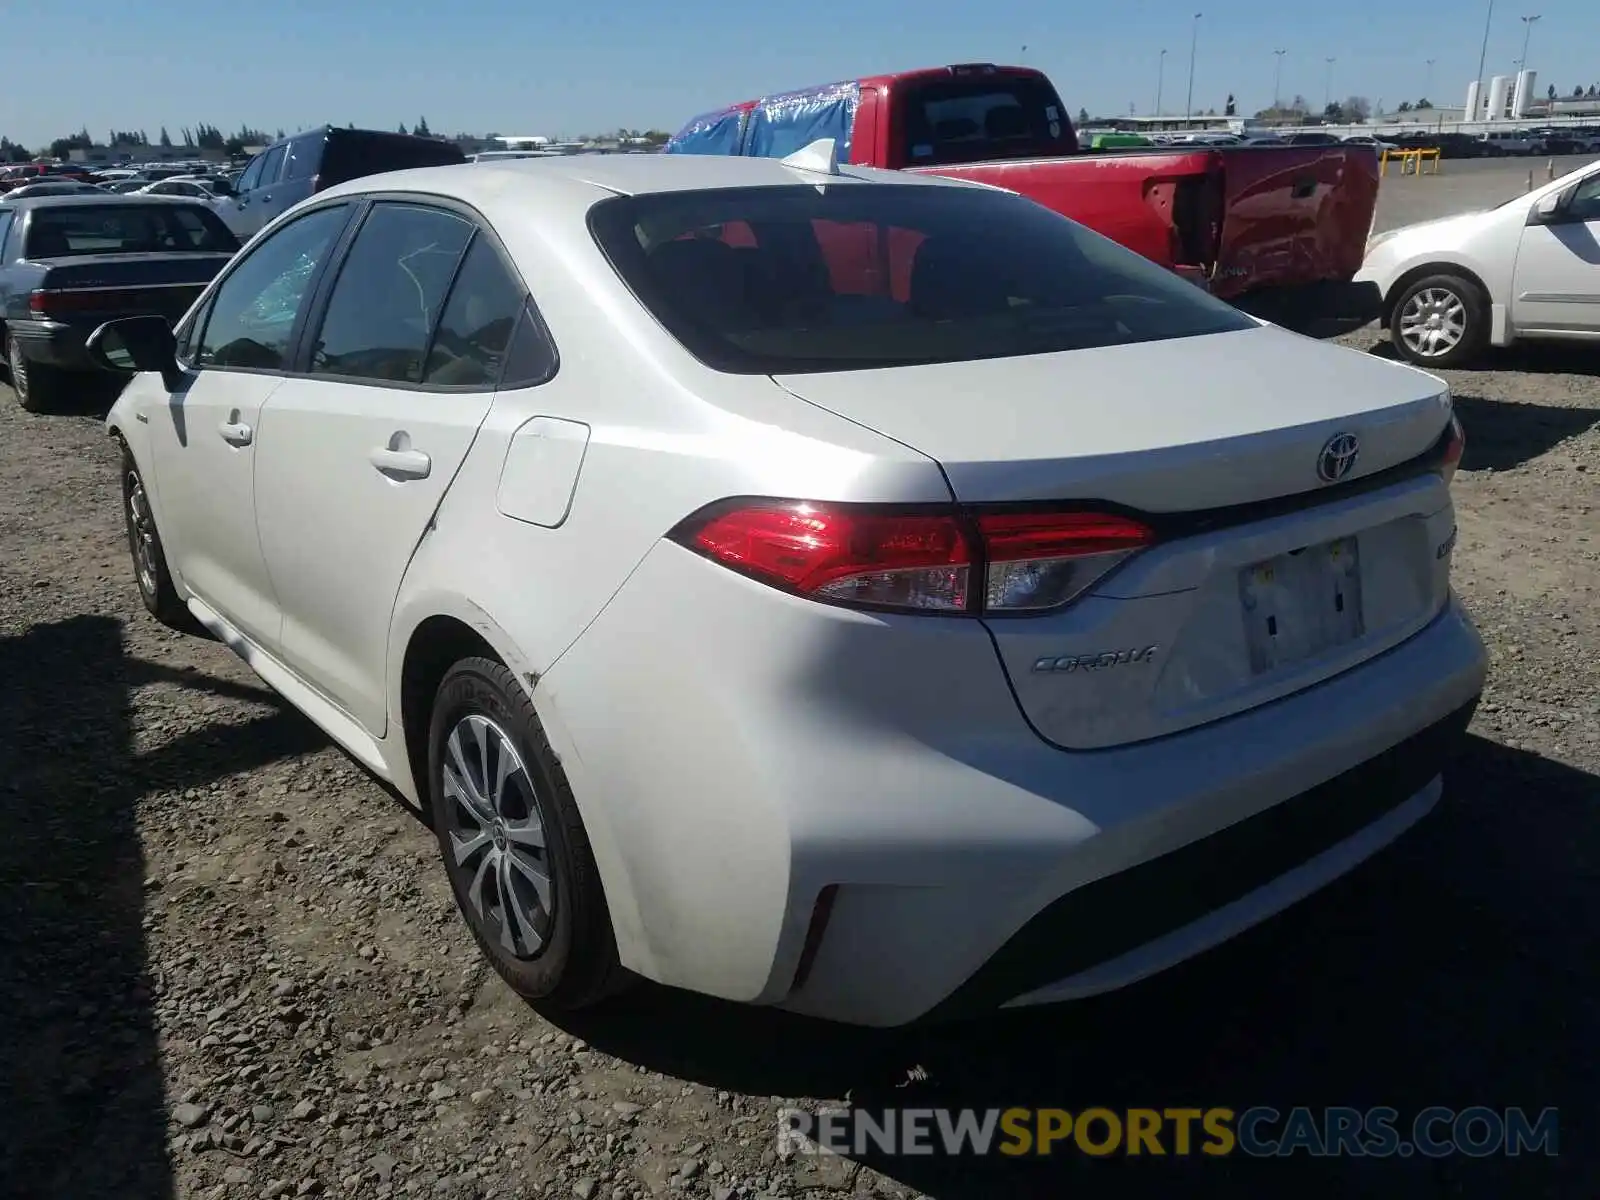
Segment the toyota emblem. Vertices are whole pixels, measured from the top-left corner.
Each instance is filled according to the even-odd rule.
[[[1329,439],[1320,452],[1317,462],[1317,473],[1324,482],[1335,483],[1344,480],[1351,474],[1359,455],[1360,445],[1356,435],[1349,433],[1340,433]]]

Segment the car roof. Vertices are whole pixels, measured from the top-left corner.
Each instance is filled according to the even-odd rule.
[[[588,193],[590,204],[609,195],[636,195],[742,187],[786,186],[821,183],[827,176],[786,166],[778,159],[735,156],[657,154],[573,155],[544,158],[494,160],[410,169],[348,181],[321,193],[325,197],[383,191],[410,191],[454,197],[477,208],[499,207],[512,194],[523,199],[545,187],[553,193]],[[866,183],[971,188],[988,186],[945,177],[841,165],[837,183],[856,185]]]
[[[124,208],[133,205],[161,205],[184,204],[204,208],[203,204],[191,198],[153,195],[144,196],[98,191],[94,194],[84,193],[48,195],[25,197],[7,203],[15,207],[47,208],[111,205]]]

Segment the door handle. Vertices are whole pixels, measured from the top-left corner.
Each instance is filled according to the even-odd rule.
[[[396,449],[385,446],[373,449],[369,455],[369,460],[378,471],[387,477],[399,480],[426,479],[431,472],[431,459],[426,453],[412,449]]]
[[[220,436],[229,444],[240,447],[249,445],[253,439],[253,431],[250,425],[240,422],[230,422],[226,421],[219,424],[218,429]]]

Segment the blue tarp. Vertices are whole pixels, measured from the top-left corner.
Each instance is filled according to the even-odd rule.
[[[746,155],[762,157],[784,157],[819,139],[832,137],[836,144],[838,159],[841,163],[848,161],[854,119],[859,100],[859,84],[851,81],[770,96],[762,99],[751,113],[743,151]]]
[[[744,113],[739,110],[722,109],[694,117],[664,145],[664,153],[716,155],[739,155]]]

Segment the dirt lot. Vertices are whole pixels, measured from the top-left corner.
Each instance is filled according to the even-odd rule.
[[[1493,650],[1492,682],[1442,808],[1373,864],[1265,927],[1160,979],[1106,999],[963,1027],[884,1035],[840,1030],[651,989],[563,1029],[541,1020],[484,970],[453,910],[428,832],[220,647],[166,633],[140,609],[121,538],[115,458],[93,414],[30,418],[0,389],[0,1122],[0,1194],[21,1197],[582,1197],[1204,1195],[1574,1197],[1600,1194],[1595,1096],[1600,988],[1600,354],[1520,353],[1451,377],[1471,443],[1459,485],[1458,585]],[[777,1159],[772,1146],[780,1097],[913,1106],[1394,1105],[1560,1107],[1562,1151],[1557,1159],[1101,1160]]]

